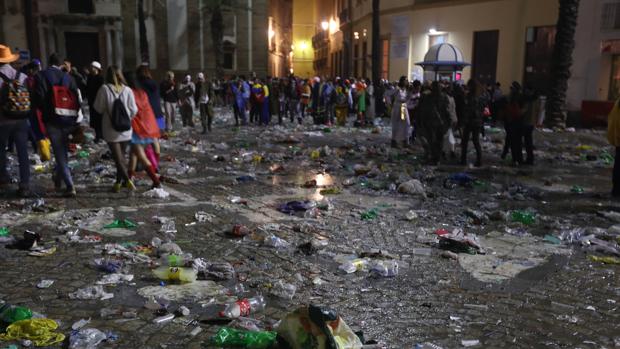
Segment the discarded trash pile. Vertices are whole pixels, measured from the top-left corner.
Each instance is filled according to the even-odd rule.
[[[558,277],[575,263],[612,281],[620,263],[620,214],[611,206],[572,213],[569,201],[592,199],[594,184],[576,182],[567,172],[547,176],[502,165],[479,169],[452,166],[424,167],[417,150],[391,149],[386,141],[389,130],[378,120],[372,128],[362,129],[301,126],[259,129],[241,128],[200,140],[184,129],[162,141],[162,188],[149,189],[138,179],[139,194],[122,198],[96,190],[113,179],[113,166],[102,145],[83,145],[70,156],[78,184],[93,192],[93,198],[71,204],[52,198],[0,202],[0,262],[14,282],[0,277],[8,286],[0,295],[0,345],[82,348],[111,347],[193,347],[194,343],[211,348],[305,348],[318,349],[496,347],[499,340],[527,337],[542,317],[553,330],[535,334],[520,347],[535,347],[543,341],[551,346],[579,346],[583,341],[547,339],[548,332],[562,333],[567,321],[572,332],[608,348],[618,336],[601,324],[609,316],[616,316],[613,309],[620,287],[608,280],[608,309],[598,304],[585,315],[579,312],[545,313],[562,295],[550,293],[544,279]],[[614,160],[606,149],[565,140],[554,155],[539,149],[541,160],[573,165],[583,171],[609,167]],[[501,153],[502,130],[488,129],[490,137],[483,142],[486,151]],[[49,181],[52,165],[36,163],[39,179]],[[573,294],[563,304],[582,298],[591,301],[591,294]],[[533,308],[529,324],[522,330],[519,324]],[[571,326],[589,322],[587,333]]]

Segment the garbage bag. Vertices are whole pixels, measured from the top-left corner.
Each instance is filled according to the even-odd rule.
[[[51,143],[49,139],[45,138],[38,141],[38,146],[39,154],[41,161],[45,162],[50,160],[51,158]]]
[[[279,206],[278,209],[280,212],[291,215],[297,212],[304,212],[314,207],[313,206],[311,201],[291,201],[286,203]]]
[[[291,349],[362,349],[362,342],[338,314],[333,310],[310,305],[311,306],[299,308],[285,316],[276,329],[279,336],[288,343]]]
[[[33,342],[35,346],[49,346],[64,341],[65,335],[61,333],[53,332],[58,328],[58,324],[54,320],[42,318],[37,318],[35,319],[31,319],[18,321],[8,326],[5,334],[0,334],[0,341],[29,340]]]

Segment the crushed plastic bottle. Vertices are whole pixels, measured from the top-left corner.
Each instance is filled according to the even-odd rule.
[[[271,294],[283,299],[292,300],[297,290],[296,286],[292,284],[283,282],[282,280],[278,280],[273,286],[274,287],[270,290]]]
[[[0,237],[5,237],[9,235],[9,229],[6,227],[0,227]]]
[[[18,321],[32,318],[32,311],[26,307],[16,306],[6,303],[0,306],[0,321],[1,321],[7,324],[11,324]]]
[[[368,265],[368,261],[364,259],[354,259],[345,262],[339,266],[339,269],[343,271],[348,274],[349,274],[366,269],[367,265]]]
[[[584,188],[580,186],[576,185],[575,185],[571,187],[571,192],[577,194],[583,194],[584,192]]]
[[[98,258],[94,260],[94,266],[99,270],[109,273],[119,273],[121,270],[123,266],[123,262],[119,260],[99,258]]]
[[[265,309],[266,303],[263,296],[259,295],[248,299],[242,299],[235,302],[227,304],[224,310],[220,312],[220,316],[233,319],[242,316],[247,316],[253,313],[259,312]]]
[[[620,258],[616,257],[608,256],[603,256],[605,257],[599,256],[590,255],[589,254],[588,259],[594,262],[598,262],[606,264],[613,264],[620,265]]]
[[[129,220],[125,219],[126,220],[115,220],[111,223],[107,225],[104,226],[104,229],[113,229],[117,228],[128,229],[133,229],[137,228],[137,224]]]
[[[276,342],[277,333],[268,331],[249,331],[239,330],[227,327],[222,327],[215,335],[210,338],[211,343],[216,346],[252,349],[266,349],[272,347]]]
[[[272,235],[266,237],[263,242],[265,246],[273,247],[278,249],[290,247],[290,243],[272,234]]]
[[[377,218],[379,213],[377,209],[374,208],[367,211],[361,213],[361,219],[364,220],[373,220]]]
[[[522,223],[526,225],[530,225],[534,223],[535,221],[535,216],[531,213],[523,211],[517,210],[512,212],[511,217],[513,222],[518,222]]]
[[[99,330],[94,328],[88,328],[84,329],[81,329],[72,333],[70,337],[70,341],[69,348],[72,349],[93,349],[97,347],[100,343],[108,338],[106,334]]]
[[[190,260],[186,259],[183,255],[169,254],[171,255],[165,255],[160,257],[158,261],[158,265],[162,266],[175,267],[182,267],[186,265]]]
[[[394,277],[398,275],[399,266],[396,260],[379,260],[374,263],[371,268],[371,272],[376,275],[383,277]]]
[[[173,281],[177,281],[189,283],[196,281],[197,277],[197,272],[193,268],[173,267],[163,266],[153,270],[153,272],[159,279],[164,280]]]

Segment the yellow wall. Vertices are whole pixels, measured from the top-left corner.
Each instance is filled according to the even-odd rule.
[[[524,66],[526,28],[532,26],[555,25],[557,18],[557,0],[504,0],[497,1],[481,2],[458,6],[417,9],[411,12],[411,62],[415,63],[423,60],[428,47],[428,32],[431,28],[448,33],[448,41],[461,49],[465,60],[471,63],[473,50],[473,36],[475,31],[494,30],[499,30],[499,41],[497,71],[497,80],[507,87],[512,81],[522,81]],[[463,74],[463,79],[469,79],[471,74],[471,68],[466,68]],[[409,73],[417,67],[410,66]],[[390,73],[390,77],[395,78],[397,74]]]
[[[448,41],[462,50],[465,60],[471,63],[473,50],[473,37],[475,31],[500,30],[497,69],[497,80],[507,87],[512,81],[521,81],[523,77],[525,53],[525,36],[527,27],[535,26],[556,25],[558,10],[558,0],[465,0],[433,4],[415,5],[398,0],[383,0],[381,4],[381,37],[389,37],[392,45],[397,40],[391,32],[394,16],[404,16],[408,17],[409,35],[400,39],[408,42],[409,55],[405,58],[395,59],[390,51],[389,80],[396,80],[403,75],[410,77],[414,70],[421,71],[421,67],[414,64],[422,61],[428,49],[428,32],[431,28],[448,33]],[[372,33],[371,10],[370,0],[363,0],[358,6],[354,0],[353,17],[353,30],[360,32],[360,41],[363,29],[367,29],[368,52],[371,52]],[[463,74],[463,79],[470,79],[471,68],[466,68]]]
[[[293,43],[294,47],[293,54],[293,67],[295,75],[306,78],[314,75],[313,65],[314,53],[312,45],[312,36],[314,35],[317,21],[315,14],[315,5],[313,0],[293,1],[293,2]]]

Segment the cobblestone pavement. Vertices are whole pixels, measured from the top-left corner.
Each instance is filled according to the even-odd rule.
[[[302,128],[243,128],[239,130],[220,124],[207,137],[185,131],[163,143],[162,173],[180,180],[178,184],[164,184],[170,199],[144,198],[149,180],[140,181],[137,193],[110,193],[112,179],[103,147],[87,146],[91,157],[74,162],[79,198],[67,201],[54,194],[48,169],[38,172],[35,190],[46,204],[32,209],[33,200],[20,200],[6,193],[0,202],[0,226],[8,227],[15,237],[28,228],[43,234],[45,244],[58,246],[54,254],[43,257],[29,256],[27,251],[0,248],[0,299],[27,307],[60,323],[60,331],[69,336],[72,322],[91,318],[89,326],[116,334],[119,338],[102,343],[99,348],[206,348],[209,337],[222,325],[200,321],[201,334],[190,336],[196,325],[177,321],[163,325],[153,325],[154,312],[143,307],[144,300],[136,291],[142,287],[160,285],[144,262],[128,265],[134,281],[104,288],[115,296],[108,300],[69,300],[69,293],[93,284],[104,275],[91,266],[93,259],[102,255],[96,247],[107,243],[135,241],[147,245],[154,236],[164,238],[152,216],[174,217],[178,231],[174,240],[184,251],[211,261],[227,261],[234,265],[238,277],[252,293],[269,293],[269,286],[282,279],[299,287],[291,302],[268,295],[266,312],[253,315],[259,319],[276,320],[302,304],[319,304],[335,308],[353,329],[392,348],[413,348],[416,343],[429,342],[445,348],[462,347],[462,340],[480,340],[480,348],[620,348],[618,266],[595,263],[585,257],[589,253],[579,247],[546,244],[541,237],[575,227],[597,227],[606,230],[615,223],[614,216],[601,213],[620,209],[608,196],[611,167],[596,159],[606,147],[602,132],[536,133],[537,166],[515,168],[498,158],[502,134],[489,129],[484,168],[466,170],[480,180],[476,186],[451,188],[443,185],[448,175],[465,170],[450,160],[438,167],[423,166],[420,149],[401,151],[388,149],[389,127],[376,134],[369,129],[334,128],[331,133],[307,124]],[[132,236],[111,236],[105,229],[97,231],[103,238],[102,244],[63,243],[61,222],[70,225],[97,214],[106,219],[129,219],[140,224]],[[443,258],[433,239],[435,229],[457,227],[480,235],[493,265],[487,265],[475,256],[459,254],[459,261]],[[377,278],[366,272],[343,274],[334,260],[335,255],[359,253],[379,249],[399,260],[400,272],[396,278]],[[276,210],[277,204],[296,199],[321,200],[320,188],[302,188],[304,183],[315,178],[319,187],[341,186],[343,193],[329,196],[333,208],[312,219],[285,215]],[[224,234],[237,222],[254,228],[275,222],[281,226],[274,233],[292,244],[290,248],[276,249],[251,241],[229,238]],[[472,219],[465,209],[487,212],[529,209],[536,211],[536,222],[528,227],[501,219]],[[398,193],[389,186],[411,178],[421,179],[428,198]],[[354,164],[376,164],[375,177],[344,188],[343,180],[354,177]],[[178,302],[192,309],[192,318],[206,319],[218,310],[204,299]],[[328,246],[314,255],[304,255],[293,247],[319,236],[328,240]],[[214,215],[211,222],[193,224],[198,210]],[[361,220],[361,213],[373,208],[379,213],[375,220]],[[137,315],[100,316],[103,308]],[[252,173],[257,180],[238,184],[235,177]],[[47,290],[35,287],[42,278],[56,281]],[[186,174],[176,171],[181,163],[195,169]],[[235,195],[247,201],[247,206],[230,202]],[[575,184],[584,188],[584,194],[570,192]],[[410,210],[416,211],[418,219],[404,219]],[[322,149],[319,159],[310,158],[314,149]],[[231,287],[236,281],[219,281],[220,285]],[[509,264],[524,271],[511,274]],[[96,233],[81,229],[81,235]]]

